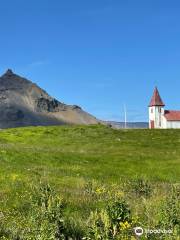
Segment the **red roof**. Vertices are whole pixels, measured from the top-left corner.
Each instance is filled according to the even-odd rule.
[[[166,110],[165,110],[164,114],[165,118],[169,121],[180,121],[180,111]]]
[[[152,98],[150,102],[149,107],[156,106],[165,106],[165,105],[162,100],[161,98],[158,90],[157,87],[156,87],[153,94]]]

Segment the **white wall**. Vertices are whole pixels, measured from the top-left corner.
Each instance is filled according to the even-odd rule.
[[[162,128],[165,129],[167,128],[167,121],[165,117],[164,116],[163,114],[162,119]]]
[[[153,121],[154,121],[154,124],[155,128],[164,128],[164,124],[163,119],[164,121],[163,117],[164,113],[164,109],[163,107],[153,106],[154,107],[149,107],[149,128],[150,126],[150,122]],[[161,108],[161,112],[159,111]],[[150,111],[154,110],[153,111],[153,112]]]
[[[150,122],[153,121],[154,121],[154,124],[155,128],[159,128],[164,129],[169,128],[169,129],[173,128],[176,129],[180,129],[180,121],[167,121],[165,117],[164,116],[164,108],[162,107],[152,106],[154,107],[149,107],[149,129],[150,127]],[[161,108],[161,113],[159,112],[159,108]],[[152,114],[151,109],[153,109],[153,113]],[[160,123],[161,121],[161,125]]]
[[[153,122],[154,118],[154,107],[149,107],[149,129],[151,127],[150,123],[151,123],[152,120]],[[153,109],[153,113],[152,114],[151,109]]]
[[[178,129],[179,128],[180,130],[180,121],[167,121],[166,128],[173,128]]]

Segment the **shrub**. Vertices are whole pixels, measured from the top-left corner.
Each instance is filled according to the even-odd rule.
[[[37,191],[36,201],[37,205],[35,203],[35,211],[33,215],[33,226],[35,225],[39,227],[36,230],[36,236],[35,240],[37,238],[37,233],[38,235],[38,239],[47,240],[45,239],[50,240],[50,239],[55,240],[55,239],[59,240],[70,239],[78,240],[82,239],[82,235],[83,235],[82,231],[78,225],[75,221],[75,219],[67,218],[65,217],[64,212],[66,205],[63,201],[52,189],[49,185],[44,185],[40,187],[39,191]]]
[[[109,203],[107,207],[98,212],[99,211],[92,212],[89,221],[89,233],[87,239],[101,240],[120,239],[124,239],[123,237],[127,236],[126,237],[130,234],[129,230],[131,226],[132,220],[131,213],[127,203],[123,200],[113,202]]]
[[[165,227],[163,228],[171,229],[179,235],[180,235],[180,186],[175,186],[174,188],[173,186],[169,196],[167,197],[162,206],[160,219],[159,224],[159,225]]]

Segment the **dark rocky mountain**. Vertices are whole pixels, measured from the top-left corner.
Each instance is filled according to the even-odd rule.
[[[97,119],[88,113],[82,110],[79,106],[73,105],[67,105],[58,101],[50,96],[42,89],[35,84],[30,81],[15,74],[9,69],[4,75],[0,77],[0,128],[7,128],[23,126],[57,125],[66,124],[94,124],[99,123]]]

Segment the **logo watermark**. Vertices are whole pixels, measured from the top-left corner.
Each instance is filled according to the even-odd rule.
[[[136,236],[140,236],[143,235],[144,231],[142,227],[135,227],[134,230]]]
[[[173,232],[173,230],[171,229],[144,229],[141,227],[135,227],[134,230],[134,232],[136,236],[140,236],[144,234],[172,234]]]

